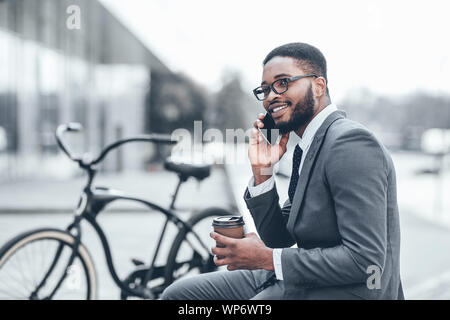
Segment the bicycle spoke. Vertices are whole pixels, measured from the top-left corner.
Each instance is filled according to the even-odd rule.
[[[0,289],[0,293],[1,292],[5,293],[4,297],[9,297],[10,300],[18,300],[25,299],[26,297],[25,295],[21,294],[17,296],[11,296],[11,293],[17,292],[18,291],[10,290],[7,291]],[[5,298],[1,298],[2,301]]]
[[[24,294],[24,297],[26,297],[32,292],[25,284],[30,283],[29,278],[24,275],[31,272],[23,272],[24,269],[22,261],[26,259],[29,260],[28,248],[22,248],[24,249],[9,258],[12,259],[11,267],[7,270],[10,280],[13,280],[23,288],[29,294]],[[20,278],[19,280],[17,277],[17,273]],[[5,280],[4,283],[8,283]],[[14,266],[16,268],[11,268]],[[13,274],[10,272],[14,272]]]
[[[24,295],[22,292],[18,291],[16,287],[11,287],[8,283],[7,281],[2,281],[3,285],[6,285],[8,290],[8,291],[19,292],[23,297],[26,297],[26,292]],[[16,280],[19,284],[21,283],[23,282],[18,281],[14,278],[12,279]],[[2,291],[5,292],[7,291]]]
[[[40,257],[44,257],[44,244],[48,241],[40,241],[39,244],[40,253]],[[45,270],[45,259],[41,258],[40,265],[40,269],[39,267],[40,273],[40,274],[44,274]]]
[[[47,255],[43,254],[46,252],[42,249],[44,245],[48,243],[48,241],[40,241],[39,244],[39,251],[38,255],[40,259],[40,267],[35,268],[36,273],[37,275],[36,280],[37,278],[37,282],[35,285],[35,291],[39,285],[40,285],[42,280],[45,275],[46,271],[44,267],[46,265],[44,257]],[[50,252],[50,250],[47,250],[47,252]]]
[[[29,246],[26,246],[25,249],[26,254],[28,263],[27,265],[31,267],[28,268],[28,273],[30,276],[31,281],[34,285],[33,286],[35,289],[37,286],[37,281],[34,275],[35,275],[35,271],[34,267],[35,265],[32,257],[30,254],[30,246],[34,243],[30,243]]]
[[[43,260],[43,257],[40,253],[38,249],[39,248],[38,243],[35,244],[36,250],[32,251],[32,258],[34,265],[34,267],[33,268],[36,282],[35,285],[37,287],[39,283],[40,274],[39,263],[39,262]]]
[[[22,279],[23,288],[28,291],[30,290],[23,284],[28,283],[30,283],[29,282],[23,271],[22,261],[23,251],[18,252],[20,253],[16,253],[16,259],[14,260],[13,261],[17,263],[17,269],[16,269]],[[13,256],[9,258],[14,258],[14,256]],[[21,271],[23,272],[20,272]]]
[[[35,273],[34,267],[35,265],[33,260],[30,254],[33,244],[33,242],[30,243],[24,247],[24,255],[26,258],[26,260],[24,259],[26,262],[25,270],[24,274],[26,274],[30,277],[30,281],[31,289],[30,293],[34,291],[34,290],[37,286],[37,282],[34,275]]]
[[[13,275],[10,273],[16,270],[5,269],[7,270],[3,270],[3,279],[0,283],[1,285],[6,286],[8,290],[14,292],[18,292],[21,296],[25,297],[27,296],[26,292],[25,294],[17,290],[21,287],[14,286],[13,283],[11,283],[7,280],[12,279],[15,283],[19,284],[23,284],[23,277],[21,282],[21,280],[16,278],[16,274]]]
[[[6,275],[10,276],[7,278],[9,278],[16,281],[18,284],[23,283],[23,281],[21,281],[14,276],[10,273],[12,271],[8,270],[7,269],[8,274]],[[7,282],[2,282],[5,283],[9,283]]]

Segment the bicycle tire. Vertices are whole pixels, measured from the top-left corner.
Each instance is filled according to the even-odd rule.
[[[186,236],[188,235],[188,228],[182,228],[178,233],[169,252],[165,272],[165,285],[166,287],[179,278],[186,275],[184,274],[174,277],[174,273],[180,263],[176,261],[178,256],[179,256],[181,247],[186,240]],[[233,213],[221,208],[207,208],[190,218],[187,222],[193,228],[207,218],[207,228],[209,225],[209,229],[211,232],[211,223],[213,217],[220,216],[233,215]],[[218,269],[213,260],[213,256],[211,252],[207,252],[210,254],[206,258],[196,264],[199,268],[199,273],[203,273],[215,271]],[[209,238],[209,233],[204,234],[199,234],[199,236],[204,236]],[[194,254],[191,261],[196,258]]]
[[[86,283],[85,288],[81,289],[83,299],[97,299],[97,279],[94,263],[88,251],[84,245],[80,243],[76,254],[75,259],[70,267],[70,272],[65,267],[67,261],[62,257],[69,256],[73,252],[72,247],[75,241],[74,236],[67,232],[62,230],[49,228],[42,228],[29,231],[20,234],[9,241],[0,249],[0,299],[25,299],[40,298],[37,296],[28,296],[40,281],[30,281],[30,275],[35,275],[38,268],[45,273],[38,274],[41,280],[50,268],[51,262],[46,264],[44,254],[47,253],[51,254],[51,249],[44,251],[46,243],[52,243],[52,247],[62,245],[62,250],[57,262],[53,268],[54,272],[49,274],[48,279],[42,287],[47,294],[52,291],[52,284],[60,279],[65,272],[69,274],[76,274],[74,280],[80,281],[80,286],[83,279]],[[23,268],[23,264],[17,264],[16,260],[21,256],[28,262],[37,255],[30,254],[30,248],[40,248],[41,254],[37,256],[42,261],[26,266],[27,270],[20,276],[24,283],[22,289],[28,289],[31,284],[30,292],[26,291],[23,297],[12,297],[12,291],[19,292],[18,282],[18,278],[14,278],[11,274],[7,275],[8,271],[16,271],[15,265]],[[65,276],[65,280],[55,294],[57,298],[69,300],[69,298],[61,296],[61,289],[64,285],[72,295],[78,288],[78,283],[73,283],[74,287],[69,281],[71,276]],[[60,270],[59,278],[53,276],[57,270]],[[79,269],[84,271],[84,278],[80,277]],[[1,295],[6,293],[10,295],[5,298]],[[15,281],[14,287],[9,280]],[[10,287],[10,291],[4,289]],[[64,267],[59,268],[60,265]]]

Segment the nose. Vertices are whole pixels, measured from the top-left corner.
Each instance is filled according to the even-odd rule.
[[[266,101],[268,104],[268,105],[279,98],[280,94],[274,92],[274,91],[271,87],[268,95]]]

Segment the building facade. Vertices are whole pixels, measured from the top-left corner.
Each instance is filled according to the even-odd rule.
[[[169,69],[97,0],[0,0],[0,182],[38,175],[66,175],[76,169],[58,150],[54,136],[58,124],[69,122],[80,122],[84,127],[84,132],[69,139],[76,153],[97,152],[106,144],[120,138],[144,133],[146,127],[145,102],[150,89],[151,71],[171,73]],[[139,168],[152,151],[151,147],[131,146],[106,159],[104,170],[120,170],[124,168]]]

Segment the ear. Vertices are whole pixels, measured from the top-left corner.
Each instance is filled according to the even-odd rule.
[[[314,82],[314,86],[313,91],[314,89],[314,94],[316,97],[320,97],[326,94],[327,83],[326,82],[325,78],[321,77],[317,77]]]

